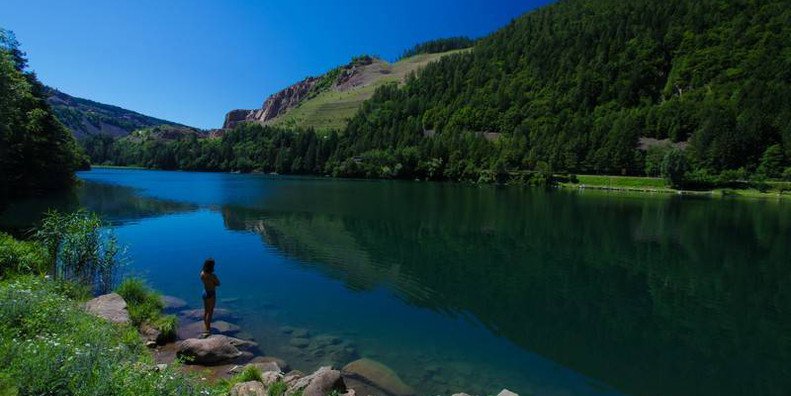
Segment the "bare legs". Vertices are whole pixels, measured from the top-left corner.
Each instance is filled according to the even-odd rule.
[[[205,329],[205,333],[210,333],[211,322],[216,301],[216,297],[209,298],[203,298],[204,304],[204,313],[203,318]]]

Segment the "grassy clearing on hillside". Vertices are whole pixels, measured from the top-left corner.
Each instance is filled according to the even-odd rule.
[[[385,68],[389,73],[372,76],[373,81],[366,85],[343,92],[330,89],[304,102],[297,107],[269,122],[273,125],[292,128],[299,127],[312,127],[318,131],[341,130],[346,126],[347,120],[353,116],[361,104],[372,96],[377,88],[389,82],[401,82],[411,72],[416,71],[427,64],[447,55],[469,50],[465,49],[433,54],[422,54],[401,60],[392,64],[386,64]]]

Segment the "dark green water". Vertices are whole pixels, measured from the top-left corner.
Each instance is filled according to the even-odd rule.
[[[45,206],[88,207],[109,219],[128,250],[127,272],[145,276],[155,288],[199,306],[201,285],[196,276],[203,258],[214,255],[223,285],[218,292],[219,306],[234,311],[236,323],[259,342],[264,353],[283,357],[298,369],[310,370],[324,364],[342,365],[357,357],[371,357],[388,365],[421,394],[495,394],[505,386],[523,395],[791,395],[791,203],[783,202],[708,199],[418,183],[290,178],[244,175],[101,169],[79,174],[87,182],[72,195],[13,205],[3,216],[4,228],[23,227]],[[282,326],[304,328],[315,336],[327,334],[341,338],[347,351],[329,354],[291,346]]]

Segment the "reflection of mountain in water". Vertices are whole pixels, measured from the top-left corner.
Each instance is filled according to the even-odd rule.
[[[265,242],[346,282],[352,289],[368,289],[384,283],[410,303],[449,313],[469,313],[497,333],[519,345],[631,394],[785,394],[791,387],[791,273],[788,260],[791,255],[791,214],[787,207],[746,202],[721,202],[593,196],[508,190],[420,186],[399,200],[384,187],[371,195],[351,199],[323,196],[299,200],[274,198],[267,212],[227,207],[222,210],[228,228],[259,232]]]

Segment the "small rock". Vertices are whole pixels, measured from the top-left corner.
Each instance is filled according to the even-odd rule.
[[[519,395],[507,389],[503,389],[497,396],[517,396]]]
[[[326,346],[333,345],[337,345],[341,343],[342,341],[339,337],[328,335],[321,335],[316,337],[315,336],[314,341],[319,345]]]
[[[266,389],[263,383],[256,381],[247,381],[249,382],[238,383],[234,385],[230,392],[230,396],[266,396],[267,394]]]
[[[352,362],[343,367],[342,374],[348,388],[354,389],[358,394],[382,394],[394,396],[410,396],[415,395],[414,390],[409,386],[403,382],[393,370],[383,364],[371,359],[363,358]]]
[[[161,364],[156,364],[155,368],[154,366],[154,371],[159,372],[165,371],[168,367],[168,365],[163,363],[159,363]]]
[[[304,373],[298,370],[293,370],[284,375],[283,381],[291,388],[293,384],[301,378],[304,377]]]
[[[157,347],[157,345],[156,341],[148,340],[145,344],[147,348],[148,348],[152,349]]]
[[[244,353],[238,348],[248,348],[257,346],[256,343],[231,337],[220,335],[213,335],[203,339],[191,338],[183,341],[178,345],[177,352],[177,356],[187,358],[187,363],[191,364],[210,365],[219,364],[243,357],[249,353]]]
[[[298,348],[303,348],[307,347],[310,343],[311,342],[307,339],[303,338],[292,338],[289,343],[291,345]]]
[[[463,393],[456,393],[451,396],[471,396],[471,395],[461,392]]]
[[[123,298],[117,293],[110,293],[92,299],[85,303],[85,309],[89,312],[104,319],[114,323],[129,324],[131,320],[127,309],[127,305]]]
[[[260,364],[261,372],[272,371],[276,371],[284,373],[290,371],[290,367],[286,361],[282,359],[276,357],[268,356],[258,356],[251,360],[250,364]],[[267,370],[262,368],[267,367],[273,368],[277,366],[277,370]]]
[[[267,371],[262,373],[262,381],[266,386],[270,386],[274,383],[284,379],[284,375],[279,372],[269,371]]]

